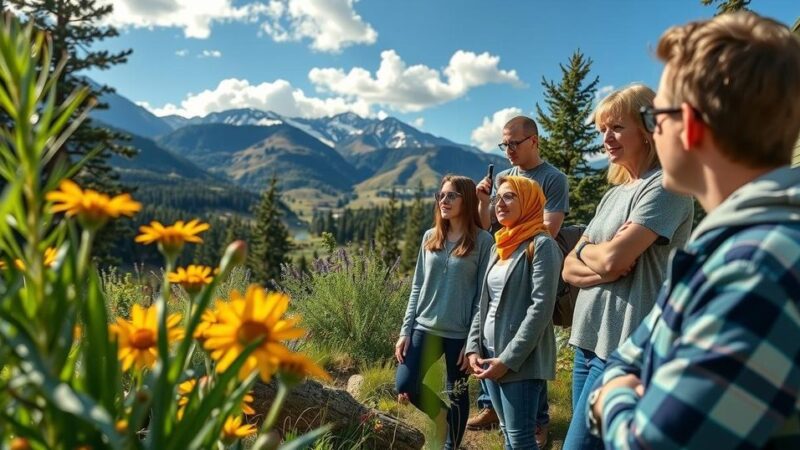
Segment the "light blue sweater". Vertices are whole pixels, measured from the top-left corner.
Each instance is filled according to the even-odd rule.
[[[481,284],[483,280],[494,240],[488,232],[480,230],[477,235],[475,248],[466,257],[459,257],[449,254],[456,246],[452,243],[447,243],[446,249],[434,252],[424,250],[424,243],[433,232],[432,228],[425,233],[417,260],[410,297],[400,335],[409,336],[415,328],[444,338],[463,339],[467,336],[473,316],[478,308]]]

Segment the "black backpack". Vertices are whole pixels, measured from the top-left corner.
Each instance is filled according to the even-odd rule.
[[[571,327],[577,297],[579,288],[565,282],[559,270],[559,280],[555,306],[553,314],[553,322],[555,326],[567,327]],[[562,227],[555,239],[565,259],[575,246],[584,234],[586,227],[582,225],[570,225],[572,226]],[[530,242],[528,253],[528,258],[532,257],[532,251],[533,241]],[[561,270],[563,270],[563,260],[562,262]]]

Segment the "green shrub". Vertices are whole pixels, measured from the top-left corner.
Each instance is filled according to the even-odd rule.
[[[289,267],[284,268],[282,286],[292,297],[294,310],[304,317],[302,326],[309,330],[309,338],[316,342],[349,353],[359,364],[379,362],[392,357],[410,291],[410,280],[400,275],[396,266],[388,267],[374,251],[349,252],[341,249],[328,258],[315,261],[310,274],[306,274]]]

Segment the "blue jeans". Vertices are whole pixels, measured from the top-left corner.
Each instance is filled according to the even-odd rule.
[[[606,363],[593,352],[579,348],[575,348],[573,375],[572,398],[573,413],[569,428],[562,449],[566,450],[603,450],[603,441],[590,434],[587,425],[586,409],[589,395],[596,380],[601,377]]]
[[[500,421],[500,427],[504,437],[506,450],[538,450],[535,436],[536,417],[540,395],[545,385],[543,380],[525,380],[513,382],[500,383],[489,380],[486,386]]]
[[[547,382],[543,381],[544,385],[540,392],[536,422],[536,426],[543,427],[548,425],[550,421],[549,406],[547,395]],[[480,380],[480,391],[477,400],[477,405],[478,409],[493,409],[491,399],[485,386],[486,380]]]
[[[444,449],[458,449],[463,437],[469,412],[469,396],[467,384],[468,375],[459,368],[457,362],[466,339],[450,339],[437,336],[415,329],[410,337],[411,342],[404,360],[398,367],[396,375],[396,388],[399,393],[408,393],[409,401],[434,420],[443,408],[447,412],[448,434]],[[431,388],[423,384],[424,377],[433,364],[443,355],[445,356],[446,370],[446,390],[448,394],[450,406],[444,403]]]

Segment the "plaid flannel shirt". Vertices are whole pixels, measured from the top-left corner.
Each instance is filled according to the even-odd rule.
[[[640,399],[630,387],[610,390],[605,397],[602,414],[603,439],[607,449],[713,449],[800,448],[800,222],[710,230],[689,246],[686,251],[677,251],[671,260],[668,276],[654,309],[630,338],[610,357],[605,372],[594,388],[625,374],[637,374],[646,390]]]

